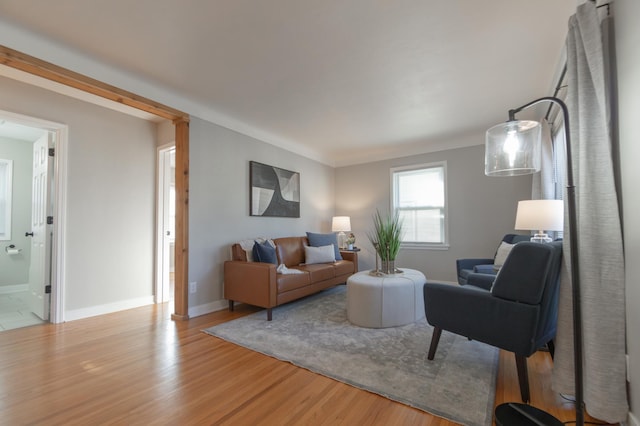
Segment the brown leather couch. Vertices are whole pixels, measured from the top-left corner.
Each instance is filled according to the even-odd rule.
[[[305,259],[304,245],[308,245],[307,237],[287,237],[274,239],[278,265],[260,262],[248,262],[245,252],[238,243],[232,246],[232,260],[224,262],[224,297],[229,301],[229,310],[233,311],[235,301],[266,308],[268,321],[272,320],[272,308],[314,293],[327,288],[346,282],[348,277],[357,272],[357,263],[355,253],[341,252],[342,260],[331,263],[304,265]],[[279,264],[283,264],[288,268],[300,270],[304,274],[283,274],[277,273],[276,269]]]

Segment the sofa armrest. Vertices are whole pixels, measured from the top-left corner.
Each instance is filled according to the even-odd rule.
[[[277,293],[276,264],[257,262],[233,261],[225,261],[224,266],[224,297],[228,300],[242,302],[261,307],[268,308],[275,307]]]

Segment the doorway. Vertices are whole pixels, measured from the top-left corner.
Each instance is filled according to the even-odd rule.
[[[157,231],[156,278],[156,287],[155,298],[157,303],[173,302],[175,289],[175,212],[176,200],[175,183],[176,151],[174,143],[158,147],[157,216]],[[173,303],[168,303],[170,314],[174,313]]]
[[[60,235],[64,219],[60,201],[64,195],[65,182],[60,179],[60,172],[64,166],[64,147],[67,133],[66,126],[5,111],[0,111],[0,157],[5,165],[0,181],[0,206],[3,210],[0,238],[0,330],[52,322],[62,322],[62,282],[63,271],[59,263],[63,242]]]

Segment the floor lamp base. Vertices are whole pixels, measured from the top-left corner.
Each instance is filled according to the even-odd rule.
[[[548,413],[532,406],[520,403],[504,403],[495,408],[495,420],[497,426],[526,426],[530,425],[543,426],[563,426],[564,424],[556,418]]]

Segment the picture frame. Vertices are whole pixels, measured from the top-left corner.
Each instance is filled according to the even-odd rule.
[[[287,217],[300,218],[300,173],[253,161],[250,161],[250,216]]]

